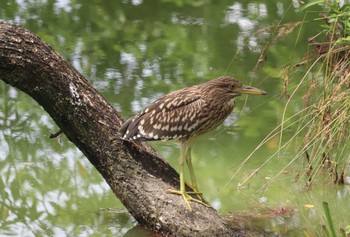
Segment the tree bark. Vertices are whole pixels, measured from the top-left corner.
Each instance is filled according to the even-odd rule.
[[[18,26],[0,22],[0,79],[9,84],[25,92],[38,102],[57,124],[71,142],[79,148],[104,178],[114,192],[135,219],[142,225],[153,230],[172,236],[244,236],[244,232],[233,230],[215,210],[196,203],[191,202],[192,212],[188,210],[181,196],[169,194],[165,190],[172,189],[177,189],[179,185],[178,175],[174,169],[152,149],[147,144],[140,142],[126,142],[120,139],[118,131],[123,121],[114,108],[92,87],[88,81],[61,56],[34,34]]]

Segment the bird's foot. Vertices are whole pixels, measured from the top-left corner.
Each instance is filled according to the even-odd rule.
[[[208,201],[205,200],[203,196],[203,193],[199,192],[197,186],[193,186],[189,184],[186,182],[185,184],[191,188],[191,189],[195,191],[187,192],[185,193],[192,195],[196,195],[200,201],[201,201],[205,203],[210,207],[211,207]]]
[[[203,205],[207,207],[211,207],[204,199],[202,193],[198,192],[191,191],[191,192],[184,191],[178,190],[169,190],[166,192],[182,196],[190,211],[192,211],[192,210],[191,206],[189,202],[192,201]],[[196,195],[199,199],[194,198],[190,195]]]
[[[192,192],[193,195],[194,194],[198,197],[200,201],[204,203],[204,205],[208,207],[212,207],[208,201],[204,198],[202,193],[200,192]],[[190,194],[191,194],[191,192],[186,192]]]

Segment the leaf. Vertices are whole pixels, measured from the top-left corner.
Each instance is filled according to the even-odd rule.
[[[311,2],[306,4],[300,8],[300,11],[304,11],[304,10],[313,6],[316,5],[324,4],[326,2],[323,0],[314,0],[316,1],[311,1]]]
[[[330,211],[329,206],[327,202],[323,202],[323,207],[326,217],[329,227],[333,237],[336,237],[337,236],[336,232],[332,218]]]

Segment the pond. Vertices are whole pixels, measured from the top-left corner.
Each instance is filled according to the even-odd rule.
[[[230,75],[244,83],[268,91],[268,96],[242,96],[237,98],[235,109],[222,125],[213,131],[198,138],[193,146],[193,162],[200,189],[211,204],[223,215],[237,213],[239,223],[249,228],[265,230],[283,236],[303,236],[302,230],[307,229],[314,233],[322,233],[322,226],[327,224],[322,206],[322,202],[328,202],[337,228],[346,228],[350,223],[350,190],[347,185],[335,186],[326,178],[306,189],[307,177],[298,178],[308,166],[306,160],[295,156],[305,133],[295,136],[298,126],[288,126],[281,137],[276,130],[286,116],[291,117],[301,110],[303,102],[301,96],[287,97],[285,91],[285,78],[282,74],[284,66],[298,64],[309,50],[308,39],[321,31],[318,21],[314,21],[322,7],[316,5],[308,11],[300,11],[300,1],[245,1],[173,0],[151,1],[136,0],[108,1],[0,1],[0,20],[22,25],[39,36],[72,63],[125,118],[137,113],[154,100],[171,91],[210,80],[223,75]],[[150,236],[149,232],[140,228],[87,159],[64,135],[56,139],[49,139],[49,135],[60,130],[45,111],[28,96],[2,82],[0,88],[0,236]],[[152,142],[151,144],[174,168],[178,169],[179,146],[174,142]],[[290,83],[292,88],[297,86],[305,68],[295,73]],[[348,156],[350,149],[347,145],[342,153]],[[283,143],[292,140],[282,149]]]

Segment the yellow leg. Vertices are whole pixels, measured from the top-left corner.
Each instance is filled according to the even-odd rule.
[[[185,158],[187,165],[191,180],[191,187],[194,191],[199,193],[198,187],[195,175],[192,164],[191,155],[191,147],[188,147],[188,149],[186,149],[185,156]]]
[[[190,151],[191,153],[191,148],[189,145],[188,147],[186,143],[181,143],[180,152],[179,164],[180,166],[180,190],[168,190],[168,192],[182,196],[190,211],[191,209],[192,211],[189,201],[193,201],[199,203],[208,207],[210,207],[208,204],[202,201],[202,194],[198,192],[197,184],[192,165]],[[194,192],[187,192],[185,188],[186,188],[186,186],[184,176],[184,170],[185,160],[188,166],[189,162],[190,163],[189,170],[191,178],[191,182],[192,180],[194,186],[193,188]],[[199,196],[201,200],[196,199],[190,196],[192,194],[197,195]]]
[[[206,206],[210,207],[210,205],[203,197],[203,195],[200,191],[199,193],[198,185],[197,183],[195,174],[192,163],[191,146],[189,146],[185,154],[186,160],[187,165],[191,180],[192,183],[190,187],[194,190],[194,192],[198,197],[200,200],[206,204]]]

